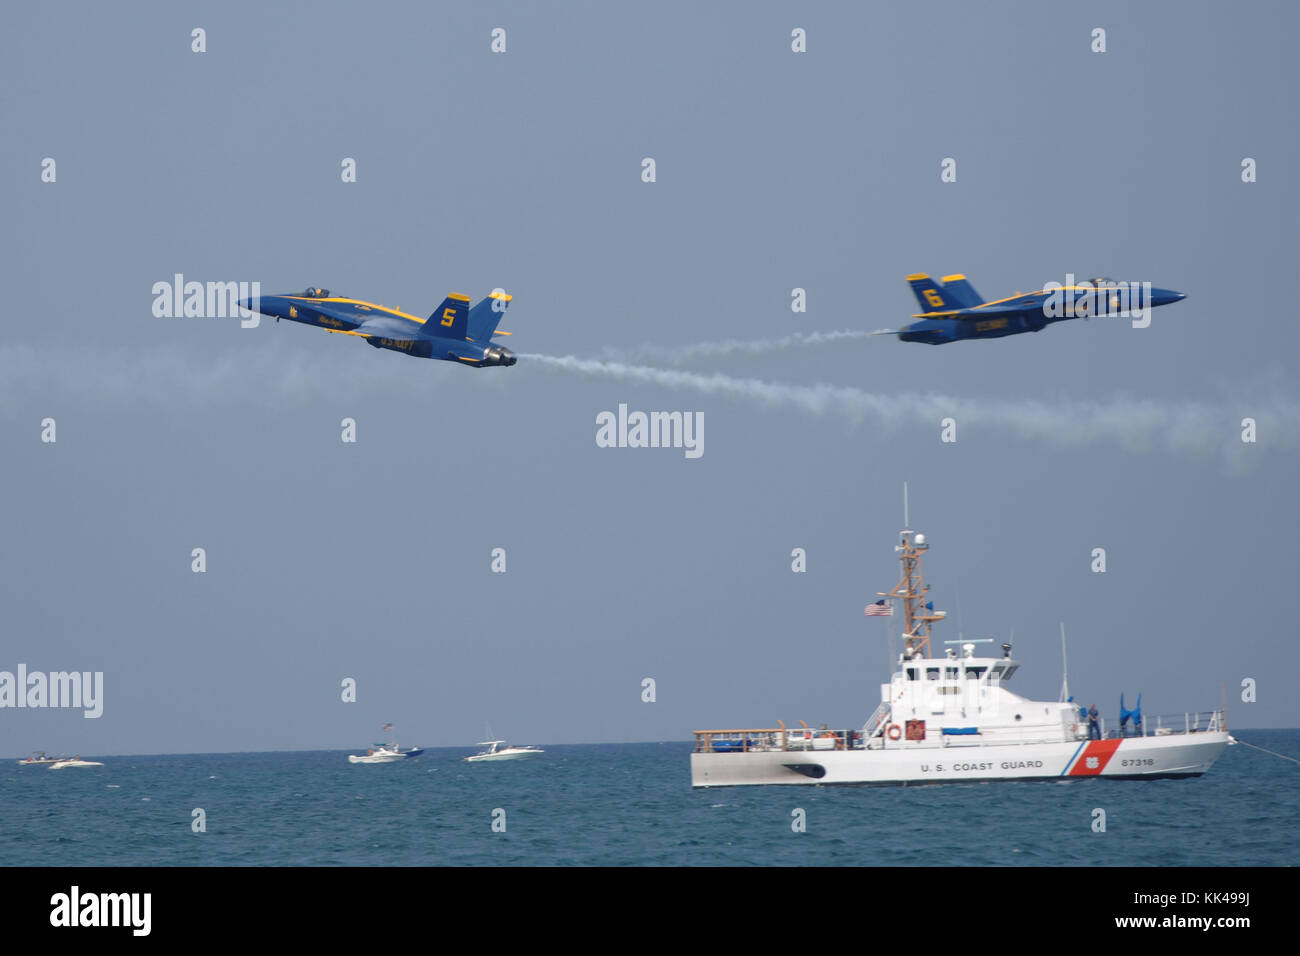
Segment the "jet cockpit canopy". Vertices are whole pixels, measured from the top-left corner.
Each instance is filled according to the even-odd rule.
[[[325,298],[330,296],[330,291],[316,287],[308,287],[305,291],[304,296],[315,298]]]

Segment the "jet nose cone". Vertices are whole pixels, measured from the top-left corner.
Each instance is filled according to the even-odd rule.
[[[253,312],[260,312],[260,298],[256,297],[249,297],[238,301],[239,306]]]
[[[1179,301],[1187,296],[1183,293],[1166,289],[1154,289],[1152,293],[1153,304],[1158,306]]]

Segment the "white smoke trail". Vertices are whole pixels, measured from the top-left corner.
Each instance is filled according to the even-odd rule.
[[[116,347],[101,348],[18,345],[0,345],[0,414],[11,412],[21,403],[84,403],[102,408],[140,404],[173,405],[180,402],[199,404],[304,404],[326,398],[346,398],[371,394],[409,395],[414,388],[424,392],[444,380],[445,376],[430,376],[429,362],[405,360],[382,365],[373,349],[302,350],[285,347],[258,349],[222,349],[213,353],[167,345],[152,345],[132,349]]]
[[[596,377],[654,384],[755,402],[768,407],[788,407],[816,416],[835,414],[855,423],[870,420],[892,428],[918,424],[938,433],[941,419],[953,418],[962,429],[985,426],[1009,430],[1024,438],[1049,440],[1064,445],[1110,440],[1137,450],[1149,450],[1161,445],[1184,451],[1204,451],[1240,442],[1240,423],[1243,417],[1254,417],[1260,432],[1270,435],[1270,443],[1293,445],[1300,439],[1300,403],[1286,398],[1218,405],[1201,402],[1173,402],[1145,399],[1117,399],[1112,401],[971,399],[935,393],[871,393],[852,387],[823,384],[797,385],[564,356],[525,354],[519,358],[558,370]]]
[[[714,358],[738,355],[754,355],[787,351],[798,347],[823,345],[868,338],[874,333],[855,330],[837,330],[825,332],[793,333],[785,336],[750,340],[727,340],[670,347],[645,344],[629,348],[607,347],[601,351],[601,359],[607,361],[632,361],[653,360],[676,364],[699,358]]]
[[[1248,450],[1300,445],[1300,404],[1279,385],[1247,396],[1227,395],[1219,403],[1120,398],[1108,401],[972,399],[936,393],[872,393],[853,387],[824,384],[799,385],[592,359],[523,354],[519,370],[531,364],[559,371],[718,395],[774,408],[791,408],[813,416],[837,415],[851,422],[874,421],[888,428],[920,426],[937,435],[942,418],[955,418],[964,438],[972,425],[1067,445],[1111,440],[1139,451],[1165,447],[1186,451],[1222,449],[1239,457]],[[431,374],[429,363],[347,350],[307,354],[291,348],[226,351],[210,356],[175,347],[91,349],[0,345],[0,417],[17,414],[20,406],[56,407],[59,402],[86,402],[102,408],[143,403],[173,406],[178,402],[264,406],[268,403],[305,404],[319,400],[387,396],[397,400],[445,386],[480,391],[511,388],[523,371],[484,375]],[[1253,446],[1240,442],[1242,419],[1254,418],[1260,444]]]

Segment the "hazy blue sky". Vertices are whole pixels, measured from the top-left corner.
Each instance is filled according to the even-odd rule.
[[[967,636],[1015,636],[1019,693],[1054,699],[1060,683],[1059,621],[1068,626],[1072,689],[1111,716],[1122,690],[1152,715],[1215,707],[1226,684],[1232,726],[1300,725],[1293,652],[1300,388],[1296,384],[1297,129],[1294,3],[558,4],[8,4],[1,17],[3,259],[8,321],[0,355],[2,669],[104,671],[104,712],[0,710],[0,754],[42,748],[95,754],[361,747],[393,720],[404,744],[469,744],[491,729],[525,743],[686,739],[693,728],[862,723],[888,676],[887,621],[862,617],[862,606],[895,583],[902,482],[910,481],[912,525],[930,535],[932,596]],[[567,371],[534,362],[482,370],[421,361],[295,324],[153,316],[151,286],[178,273],[197,281],[255,281],[269,294],[318,285],[426,315],[449,293],[513,292],[505,327],[516,352],[612,359],[700,374],[673,384]],[[962,273],[990,300],[1076,276],[1109,275],[1187,292],[1140,330],[1119,319],[1061,323],[1040,334],[930,348],[884,337],[685,360],[637,348],[898,327],[917,309],[904,275]],[[704,413],[705,451],[597,448],[595,417],[618,407]],[[1258,419],[1258,443],[1240,442],[1242,417]],[[1258,703],[1239,703],[1245,677],[1258,679]],[[957,419],[957,442],[940,442],[940,418]],[[339,701],[344,677],[358,680],[358,703]],[[507,53],[489,52],[492,28],[507,30]],[[806,548],[808,572],[791,573],[792,548]],[[957,160],[957,183],[939,182],[944,157]],[[1107,29],[1107,52],[1090,52],[1092,28]],[[356,159],[358,182],[340,182],[342,158]],[[791,52],[792,28],[807,29],[807,53]],[[342,418],[357,420],[357,443],[340,441]],[[206,29],[207,53],[191,53],[192,28]],[[207,572],[191,573],[192,548],[206,548]],[[1094,547],[1107,549],[1107,573],[1090,571]],[[807,289],[807,313],[791,312],[793,288]],[[1241,182],[1242,158],[1257,161],[1258,182]],[[642,158],[656,159],[657,182],[641,182]],[[507,549],[507,573],[489,570],[496,547]],[[657,702],[641,702],[642,678],[657,681]],[[57,443],[40,441],[45,417],[57,420]],[[41,182],[43,158],[57,161],[57,182]]]

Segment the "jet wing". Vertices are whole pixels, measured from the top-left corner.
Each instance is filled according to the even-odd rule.
[[[327,329],[331,332],[354,335],[369,338],[374,337],[401,340],[411,340],[419,337],[419,327],[410,321],[400,318],[380,315],[369,317],[354,329]]]
[[[463,341],[459,342],[449,337],[433,337],[421,335],[419,327],[408,321],[397,317],[376,316],[367,320],[353,330],[327,329],[331,332],[356,336],[367,339],[369,344],[376,347],[393,348],[397,342],[402,350],[428,358],[455,359],[471,363],[479,363],[482,359],[481,350]],[[461,349],[479,353],[467,355]],[[414,347],[414,351],[407,349],[408,345]]]
[[[976,307],[960,310],[912,314],[914,318],[963,321],[1018,316],[1023,315],[1027,312],[1035,311],[1034,307],[1022,307],[1014,309],[992,309]]]

